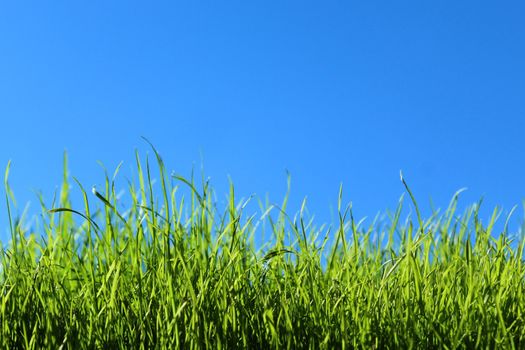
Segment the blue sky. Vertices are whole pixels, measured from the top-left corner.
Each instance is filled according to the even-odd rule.
[[[11,182],[21,211],[28,200],[37,211],[37,200],[32,190],[40,190],[49,201],[61,180],[62,152],[68,150],[71,172],[87,187],[104,182],[99,160],[111,171],[123,160],[123,177],[133,175],[134,150],[152,154],[140,136],[147,136],[159,149],[169,170],[185,175],[202,164],[223,199],[230,175],[240,196],[268,194],[272,202],[279,202],[286,190],[286,169],[292,174],[292,212],[307,195],[310,210],[322,221],[330,221],[330,208],[336,206],[339,183],[345,185],[345,201],[353,201],[356,217],[374,217],[378,211],[394,208],[403,190],[398,174],[401,168],[427,215],[430,197],[437,207],[445,207],[455,191],[468,186],[460,202],[464,206],[485,197],[486,216],[496,204],[508,210],[525,198],[524,164],[525,94],[525,7],[522,1],[485,2],[481,1],[225,1],[217,2],[134,1],[46,2],[13,1],[0,3],[0,166],[12,160]],[[2,201],[0,218],[1,238],[5,238],[5,206]],[[521,206],[516,221],[523,217]]]

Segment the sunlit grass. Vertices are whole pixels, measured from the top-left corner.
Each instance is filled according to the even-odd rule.
[[[354,218],[350,207],[343,207],[339,196],[339,221],[331,228],[317,228],[300,213],[290,216],[286,214],[286,198],[280,207],[262,207],[259,215],[247,217],[243,211],[245,202],[236,200],[232,184],[227,207],[221,211],[213,201],[212,190],[208,183],[168,175],[156,151],[156,173],[152,174],[150,162],[136,158],[137,183],[130,183],[127,192],[131,200],[130,206],[120,213],[114,182],[106,176],[105,189],[85,189],[75,180],[71,184],[65,172],[60,194],[49,208],[42,198],[42,219],[38,227],[30,229],[13,217],[11,192],[5,175],[6,200],[11,232],[10,243],[0,254],[0,348],[123,348],[130,349],[163,348],[377,348],[525,348],[524,237],[494,231],[496,211],[487,225],[482,225],[476,204],[460,215],[456,212],[457,196],[453,198],[446,212],[424,220],[417,210],[416,221],[402,217],[402,201],[386,222],[365,229]],[[252,243],[264,225],[271,233],[270,243],[263,246]],[[70,186],[81,188],[84,202],[71,205]],[[153,178],[159,181],[158,191],[154,191]],[[418,208],[407,186],[411,204]],[[191,194],[184,199],[179,193],[185,190]]]

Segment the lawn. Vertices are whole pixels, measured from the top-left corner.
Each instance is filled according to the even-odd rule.
[[[403,181],[408,193],[385,221],[365,227],[353,216],[351,206],[344,206],[340,194],[338,206],[339,221],[329,226],[319,226],[305,218],[304,212],[286,214],[287,196],[281,205],[262,206],[257,216],[249,216],[243,211],[246,202],[237,200],[231,184],[228,205],[222,207],[215,203],[210,183],[169,175],[159,155],[152,161],[136,156],[136,180],[125,189],[131,204],[124,210],[120,209],[114,180],[106,176],[105,188],[90,190],[65,175],[59,195],[48,208],[42,198],[42,215],[38,225],[26,226],[24,217],[15,216],[8,181],[9,166],[5,176],[6,199],[11,237],[0,253],[0,348],[52,349],[115,348],[135,349],[164,348],[278,348],[345,349],[525,348],[525,268],[523,262],[524,239],[519,233],[494,229],[498,211],[484,224],[479,216],[479,203],[458,213],[456,195],[445,210],[428,218],[421,217],[408,185]],[[81,189],[84,202],[72,204],[70,192],[73,185]],[[266,244],[255,243],[263,228],[270,238]],[[416,215],[404,217],[402,206],[412,205]]]

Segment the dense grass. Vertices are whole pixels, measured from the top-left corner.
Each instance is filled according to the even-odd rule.
[[[129,185],[128,192],[133,204],[119,213],[115,184],[106,176],[106,187],[89,193],[81,187],[84,203],[71,206],[70,183],[65,175],[60,195],[49,208],[42,202],[43,214],[40,226],[27,230],[23,219],[11,221],[11,244],[0,253],[0,347],[5,348],[205,348],[488,348],[525,348],[523,238],[512,241],[506,232],[493,232],[496,213],[487,225],[482,225],[475,205],[460,215],[456,212],[457,195],[443,214],[423,220],[418,211],[415,220],[401,218],[402,201],[389,220],[364,229],[353,218],[350,207],[343,208],[339,200],[339,222],[330,229],[316,228],[304,219],[303,210],[292,218],[286,215],[286,199],[280,207],[263,207],[259,216],[246,217],[243,213],[244,202],[236,202],[232,185],[228,208],[220,211],[212,200],[212,191],[206,182],[198,185],[193,181],[167,175],[157,152],[156,175],[151,174],[150,164],[137,157],[137,182]],[[252,243],[263,227],[272,234],[271,243],[262,246]],[[12,202],[6,174],[7,207],[12,219]],[[192,192],[185,201],[179,194],[185,190]],[[155,192],[152,177],[159,181]],[[95,203],[99,209],[90,211]]]

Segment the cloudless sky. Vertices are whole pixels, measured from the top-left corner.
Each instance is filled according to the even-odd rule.
[[[398,177],[401,169],[428,217],[430,197],[436,207],[446,207],[456,189],[469,187],[459,200],[463,207],[485,197],[486,219],[496,204],[508,211],[518,203],[517,220],[524,217],[521,202],[525,197],[525,3],[521,1],[163,1],[126,1],[5,1],[0,4],[0,167],[12,160],[11,182],[21,211],[28,200],[36,213],[39,205],[33,190],[41,191],[49,202],[61,179],[63,150],[68,150],[71,173],[87,187],[103,184],[103,171],[96,161],[101,161],[111,172],[123,160],[122,177],[133,177],[135,148],[144,155],[152,153],[140,136],[148,137],[161,153],[168,169],[185,176],[202,165],[223,200],[230,175],[240,196],[269,195],[271,202],[280,202],[286,190],[286,169],[292,174],[292,213],[306,195],[310,208],[320,222],[331,221],[330,207],[336,207],[339,183],[345,184],[345,201],[353,201],[356,217],[374,217],[378,212],[394,208],[404,189]],[[2,200],[0,219],[0,239],[7,239],[5,205]]]

